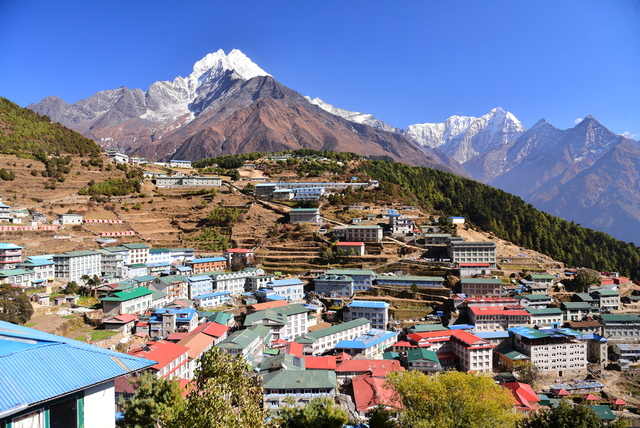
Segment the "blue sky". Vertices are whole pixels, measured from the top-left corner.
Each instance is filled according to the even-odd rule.
[[[640,0],[478,1],[307,1],[127,0],[94,1],[0,0],[0,95],[24,106],[53,94],[71,103],[88,97],[98,91],[123,86],[146,90],[154,81],[189,75],[193,64],[210,52],[237,48],[283,84],[305,95],[316,96],[340,108],[370,113],[394,126],[405,128],[412,123],[441,122],[452,115],[481,116],[497,106],[512,112],[528,128],[543,117],[558,128],[573,127],[575,120],[591,114],[615,133],[627,133],[640,140]]]

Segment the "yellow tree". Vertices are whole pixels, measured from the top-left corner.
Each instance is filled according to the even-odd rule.
[[[514,399],[509,391],[494,382],[493,378],[480,374],[449,371],[430,376],[416,371],[394,372],[389,375],[388,382],[395,388],[404,407],[399,419],[401,427],[424,428],[512,428],[516,427],[520,417],[514,410]]]

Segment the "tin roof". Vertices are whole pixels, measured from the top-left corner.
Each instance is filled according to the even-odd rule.
[[[4,416],[18,412],[27,406],[75,391],[79,391],[129,373],[145,369],[153,365],[154,361],[134,357],[33,329],[0,321],[0,386],[0,413]],[[42,376],[43,373],[55,373],[55,376]]]

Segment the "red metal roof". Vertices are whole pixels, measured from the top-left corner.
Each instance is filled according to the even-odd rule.
[[[462,267],[475,267],[473,266],[480,267],[490,267],[490,263],[459,263],[459,266]]]
[[[121,314],[114,317],[116,319],[119,321],[126,323],[133,321],[138,319],[138,317],[134,315],[126,313],[125,314]]]
[[[339,364],[336,369],[336,373],[345,372],[369,372],[376,376],[386,376],[387,372],[404,371],[404,369],[397,360],[358,359],[350,359]]]
[[[540,399],[531,387],[531,386],[525,383],[515,382],[507,382],[502,384],[502,386],[510,390],[516,401],[518,407],[534,410],[538,409],[538,403]]]
[[[255,251],[251,249],[243,249],[238,248],[234,249],[227,249],[222,252],[231,253],[252,253]]]
[[[285,345],[285,352],[292,355],[299,357],[303,357],[303,352],[304,346],[302,343],[292,342],[290,342]]]
[[[356,409],[362,412],[373,409],[381,404],[390,409],[402,408],[402,404],[394,390],[387,383],[385,378],[377,377],[367,374],[353,378],[352,383]]]
[[[488,315],[497,315],[512,316],[516,315],[531,316],[523,307],[514,305],[510,307],[506,306],[484,306],[470,307],[471,311],[477,316]]]
[[[138,357],[149,359],[157,362],[157,364],[151,367],[154,369],[160,370],[190,350],[185,346],[179,345],[165,340],[161,340],[156,342],[152,341],[148,342],[145,347],[129,351],[128,354]]]
[[[305,361],[305,366],[307,370],[312,369],[331,370],[335,371],[337,366],[336,356],[319,356],[317,357],[304,357]]]

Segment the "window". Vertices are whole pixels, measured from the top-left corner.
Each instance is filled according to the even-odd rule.
[[[44,428],[44,413],[42,410],[38,410],[38,411],[19,417],[12,419],[12,427],[17,428]]]
[[[77,398],[73,397],[64,401],[51,405],[49,411],[50,428],[62,428],[77,427],[77,415],[78,411],[77,406]]]

